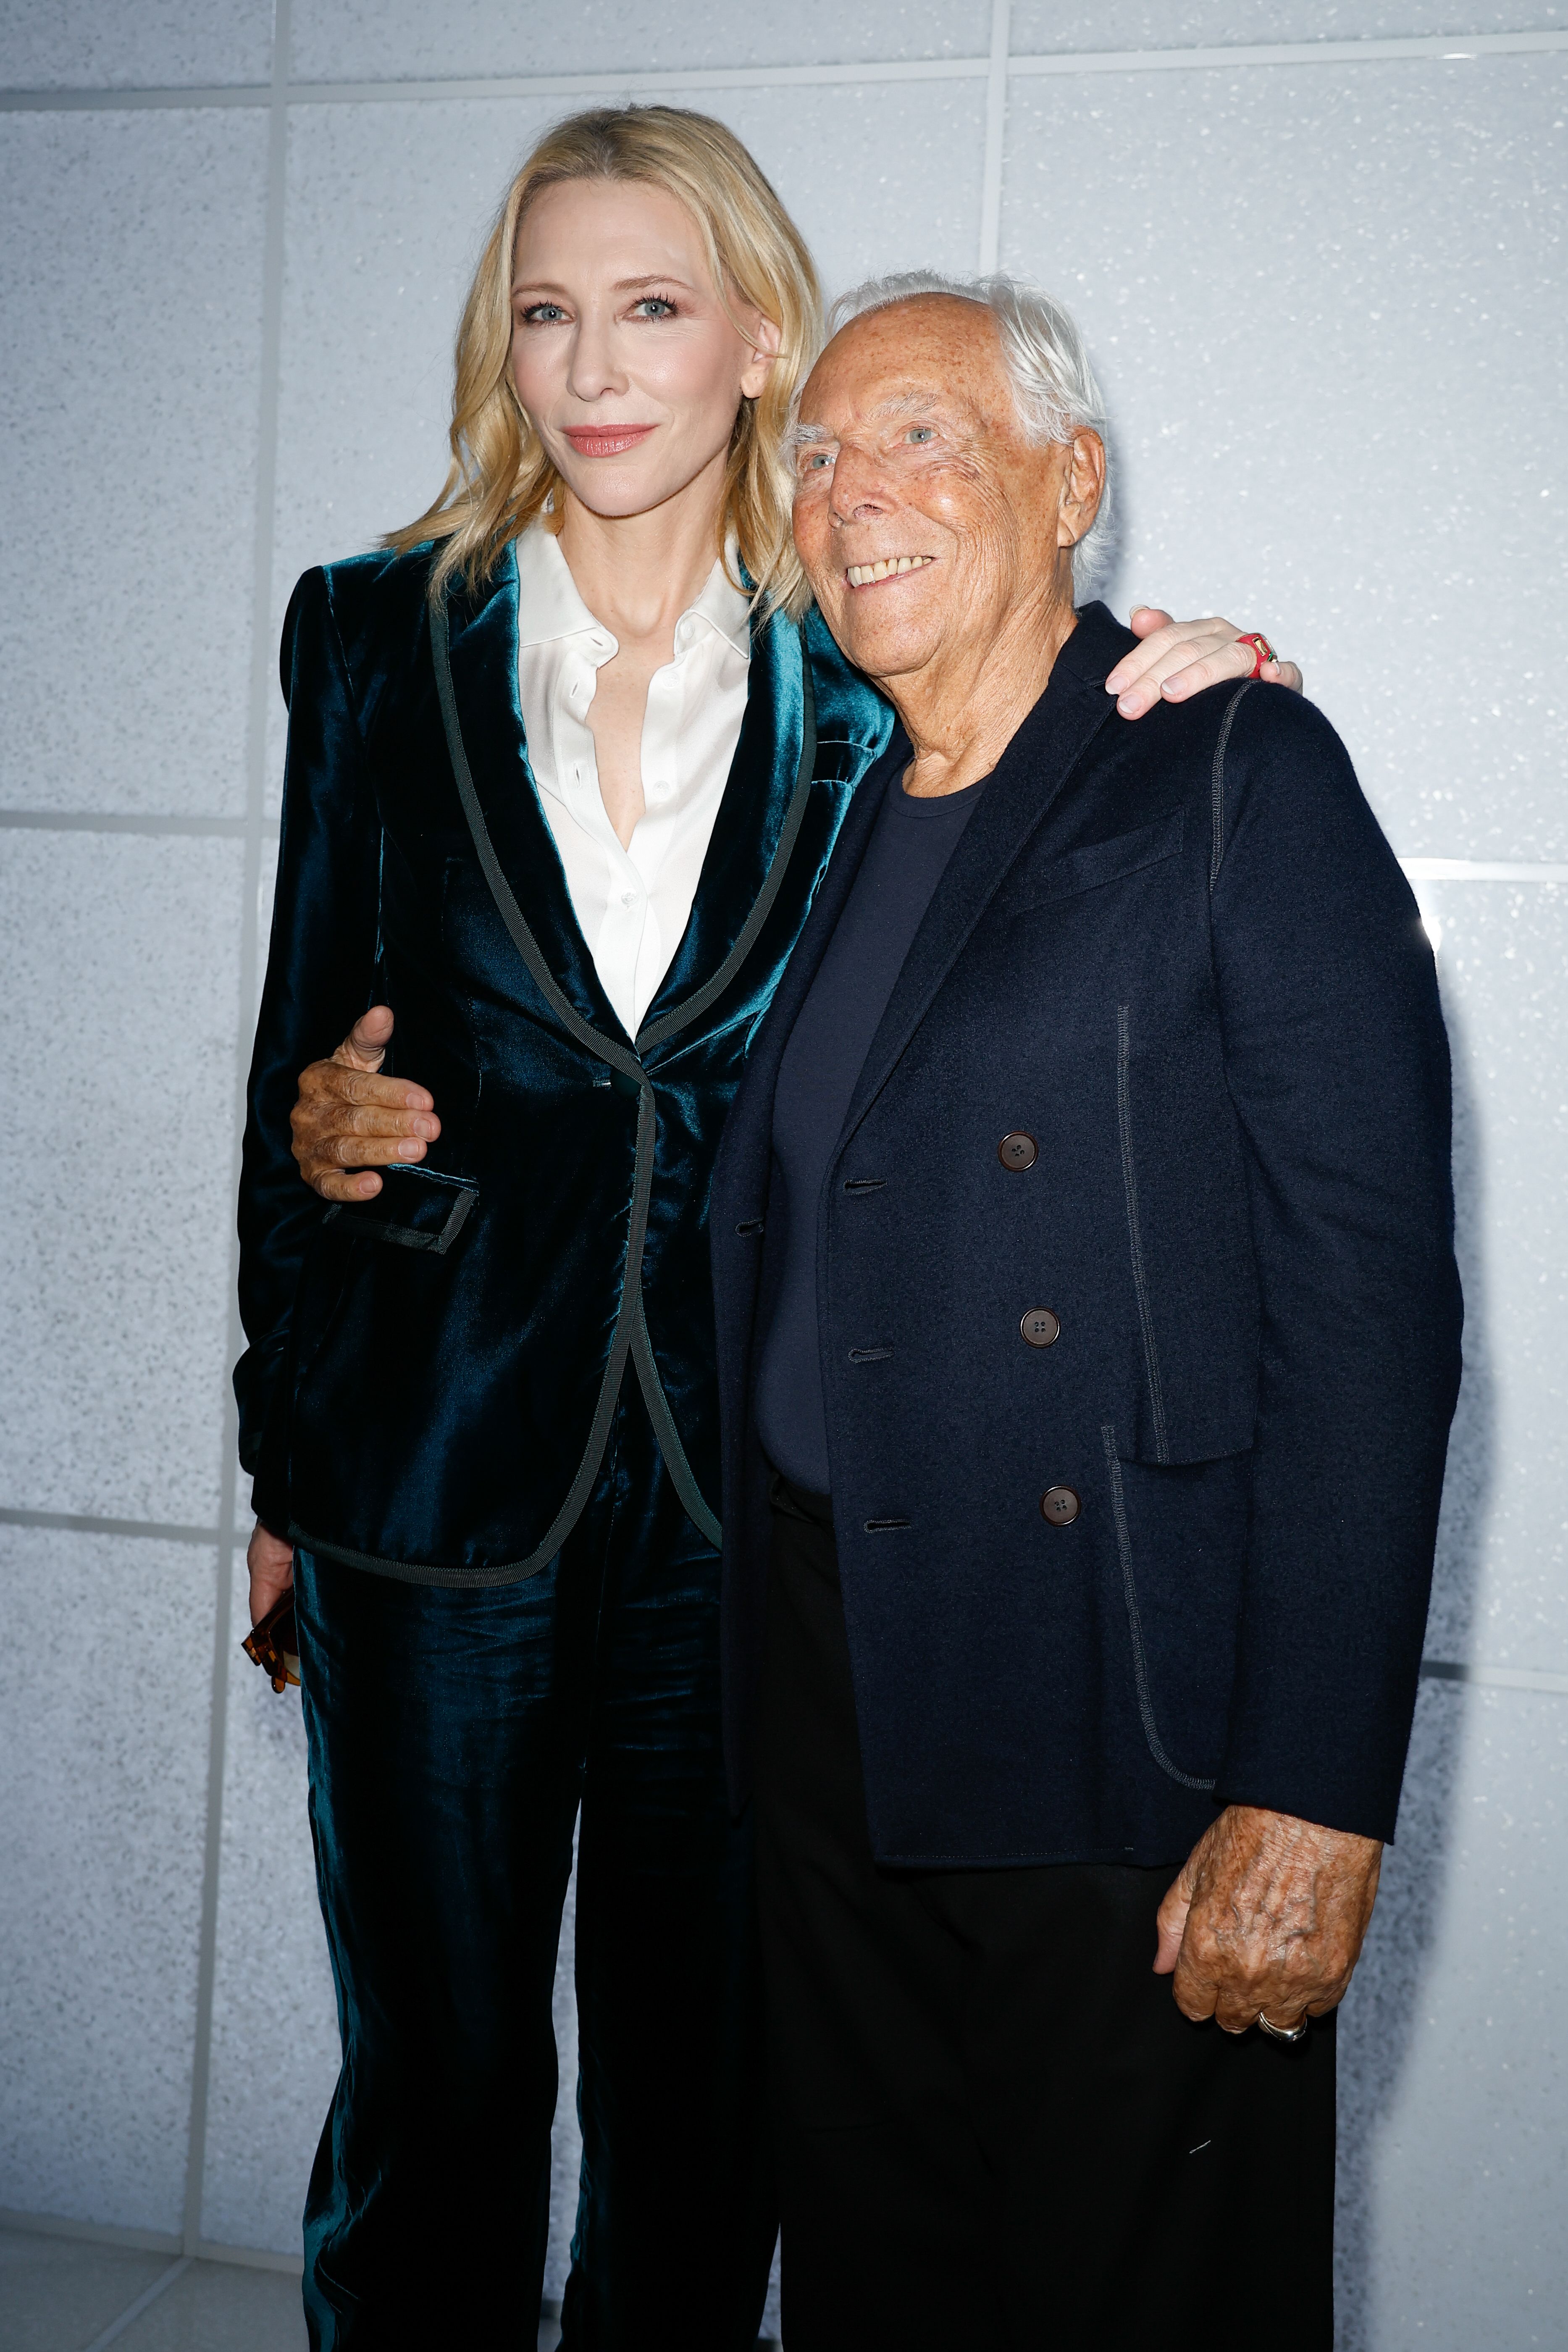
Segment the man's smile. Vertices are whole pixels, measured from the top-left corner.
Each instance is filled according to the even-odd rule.
[[[889,577],[900,576],[934,562],[938,559],[930,555],[902,555],[878,560],[871,563],[848,565],[844,574],[850,588],[860,588],[877,584]]]

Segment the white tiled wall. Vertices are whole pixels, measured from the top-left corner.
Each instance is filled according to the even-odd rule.
[[[731,121],[796,212],[833,289],[877,268],[986,258],[1039,276],[1083,319],[1110,395],[1124,526],[1110,601],[1146,597],[1269,627],[1345,736],[1400,853],[1458,865],[1420,878],[1454,1035],[1468,1371],[1451,1462],[1428,1659],[1401,1836],[1344,2026],[1340,2338],[1345,2352],[1508,2352],[1563,2340],[1568,1729],[1564,1322],[1568,1280],[1568,817],[1563,717],[1565,0],[808,0],[783,14],[727,0],[276,2],[261,0],[152,0],[137,10],[0,0],[0,1004],[4,1391],[0,1397],[0,2207],[288,2253],[335,2064],[335,2024],[304,1825],[301,1723],[247,1667],[212,1682],[218,1596],[240,1618],[226,1412],[234,1106],[265,925],[281,724],[269,671],[292,579],[418,509],[442,478],[450,341],[464,281],[510,168],[544,121],[596,94],[666,95]],[[569,1950],[556,2002],[564,2063],[550,2283],[559,2291],[575,2190]]]

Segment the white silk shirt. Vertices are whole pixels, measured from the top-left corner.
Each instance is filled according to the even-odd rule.
[[[619,651],[616,639],[586,610],[555,537],[537,522],[519,537],[519,688],[531,765],[563,865],[574,912],[610,1003],[630,1037],[634,1036],[670,964],[686,925],[744,717],[750,665],[749,601],[716,563],[700,594],[676,624],[674,658],[651,678],[641,741],[641,771],[647,809],[623,849],[604,806],[589,718],[598,669]]]

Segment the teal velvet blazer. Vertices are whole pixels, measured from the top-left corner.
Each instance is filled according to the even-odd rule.
[[[629,1362],[684,1507],[718,1541],[719,1445],[707,1194],[720,1136],[752,1039],[802,926],[855,786],[890,736],[888,706],[844,660],[817,616],[754,623],[748,709],[685,934],[635,1040],[619,1025],[582,936],[530,767],[519,698],[516,555],[510,551],[485,589],[431,608],[428,554],[362,557],[306,573],[289,605],[280,659],[289,731],[277,895],[249,1091],[239,1214],[241,1310],[249,1347],[236,1370],[241,1453],[263,1520],[324,1555],[420,1581],[502,1581],[543,1567],[586,1502]],[[376,1001],[394,1008],[395,1064],[433,1091],[443,1133],[419,1168],[389,1170],[374,1202],[328,1208],[302,1182],[289,1147],[298,1075]]]

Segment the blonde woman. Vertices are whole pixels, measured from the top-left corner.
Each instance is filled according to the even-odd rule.
[[[513,180],[467,302],[458,344],[451,471],[440,499],[380,552],[306,574],[289,609],[282,656],[291,726],[276,912],[250,1092],[241,1215],[247,1353],[236,1377],[258,1522],[250,1554],[253,1617],[294,1585],[310,1768],[310,1811],[345,2053],[306,2204],[305,2300],[312,2345],[355,2349],[531,2342],[541,2302],[556,2076],[551,1985],[578,1819],[576,1939],[584,2171],[562,2326],[571,2347],[748,2347],[756,2337],[774,2233],[745,1823],[730,1819],[719,1733],[717,1450],[706,1195],[725,1110],[858,780],[887,743],[890,713],[792,591],[787,482],[774,455],[821,330],[809,254],[753,161],[717,121],[652,107],[582,114],[546,135]],[[1196,655],[1188,687],[1250,666],[1223,622],[1176,632],[1151,614],[1122,706],[1133,717]]]

